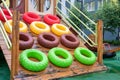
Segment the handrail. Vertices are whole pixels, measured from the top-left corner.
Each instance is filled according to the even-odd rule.
[[[58,2],[59,4],[60,2],[62,6],[67,10],[77,19],[89,30],[92,34],[97,35],[90,29],[92,28],[90,28],[81,20],[71,11],[66,7],[59,1]]]
[[[71,5],[79,12],[87,19],[93,24],[95,25],[97,24],[93,21],[81,11],[75,6],[72,4],[71,3],[69,0],[64,0],[66,1]]]
[[[12,28],[5,15],[2,9],[1,8],[0,6],[0,10],[4,18],[7,23],[8,27],[9,25],[10,31],[12,31]]]
[[[12,16],[13,16],[11,12],[6,4],[4,0],[2,0],[3,3],[8,11],[11,17]]]
[[[5,34],[10,46],[12,45],[12,44],[7,34],[1,21],[0,20],[1,28]]]
[[[0,26],[1,24],[0,30],[2,34],[6,44],[9,50],[11,47],[11,42],[10,42],[6,32],[5,33],[4,28],[2,22],[0,20]]]
[[[9,50],[12,46],[12,44],[7,34],[1,21],[0,20],[0,25],[1,25],[0,29],[6,44]],[[1,7],[0,8],[0,12],[2,13],[3,17],[5,20],[7,24],[11,31],[12,31],[12,28],[5,15]],[[11,17],[12,17],[12,14],[5,2],[4,0],[2,0],[2,1],[4,5],[8,11]]]
[[[80,32],[82,32],[86,38],[92,42],[92,44],[89,43],[77,30],[75,30],[84,41],[87,42],[91,46],[97,45],[80,28],[76,27]],[[64,17],[66,17],[70,22],[73,23],[74,26],[78,26],[75,23],[73,23],[73,21],[66,16],[65,15],[64,13],[62,13]],[[58,13],[61,14],[60,12],[62,12],[59,8],[57,8],[60,11]],[[72,28],[76,29],[73,26]],[[93,45],[92,45],[93,44]]]
[[[95,31],[95,32],[90,28],[80,19],[68,8],[64,4],[62,4],[62,2],[60,0],[57,0],[57,4],[60,3],[63,8],[65,8],[71,15],[74,16],[80,23],[83,24],[84,27],[87,29],[94,35],[95,35],[95,42],[93,41],[75,24],[74,21],[71,20],[65,13],[63,13],[58,7],[56,7],[57,13],[60,15],[62,14],[62,16],[64,15],[64,17],[61,17],[64,18],[65,17],[65,19],[67,19],[71,24],[74,25],[74,27],[73,26],[71,27],[79,34],[80,37],[83,39],[85,42],[88,43],[90,46],[94,46],[97,45],[97,32]],[[88,17],[81,11],[76,7],[73,4],[71,4],[71,2],[67,0],[64,0],[67,1],[72,7],[75,8],[80,14],[82,14],[87,20],[89,20],[89,22],[90,22],[95,25],[95,30],[96,30],[97,27],[96,27],[97,26],[97,23],[96,23],[93,21]],[[83,35],[80,34],[79,31],[80,31]],[[83,36],[83,35],[85,35]],[[90,40],[88,41],[88,40]],[[91,41],[89,42],[89,41]],[[91,42],[91,43],[90,43]]]

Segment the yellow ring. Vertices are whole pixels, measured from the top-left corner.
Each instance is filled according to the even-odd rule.
[[[38,21],[35,21],[30,24],[30,29],[33,33],[38,34],[40,34],[44,32],[50,32],[50,27],[46,24],[42,22]]]
[[[19,28],[20,26],[20,32],[27,32],[28,29],[26,24],[24,22],[20,21]],[[9,33],[12,33],[6,21],[4,25],[6,31]],[[12,20],[8,20],[8,22],[11,26],[10,27],[12,26]]]
[[[66,34],[70,33],[69,29],[65,26],[61,24],[53,24],[52,28],[51,29],[51,30],[55,35],[60,36],[64,34]]]

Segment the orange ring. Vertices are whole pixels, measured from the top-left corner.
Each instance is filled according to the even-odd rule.
[[[28,29],[26,24],[24,22],[20,21],[19,28],[20,26],[20,32],[27,32]],[[6,31],[9,33],[12,33],[6,21],[4,25]],[[12,20],[8,20],[8,22],[11,26],[10,27],[12,26]]]
[[[40,34],[44,32],[50,32],[50,27],[46,24],[42,22],[38,21],[35,21],[30,24],[30,29],[33,33],[38,34]]]
[[[64,34],[69,34],[70,33],[69,29],[65,26],[61,24],[53,24],[52,28],[51,29],[54,34],[58,36],[60,36]]]

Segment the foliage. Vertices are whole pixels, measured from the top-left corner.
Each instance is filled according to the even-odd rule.
[[[72,12],[81,20],[85,23],[89,22],[88,21],[87,19],[82,16],[84,15],[81,15],[79,11],[78,11],[73,7],[71,7],[70,11],[72,11],[68,13],[69,18],[75,23],[78,27],[83,28],[82,26],[82,22],[81,24],[80,21],[74,17],[71,13]],[[77,2],[77,0],[74,2],[74,4],[80,11],[82,8],[80,2]],[[82,12],[86,15],[88,16],[90,14],[86,11],[88,10],[83,9]],[[72,24],[71,21],[70,23]],[[73,24],[73,26],[74,26],[74,25]]]
[[[100,19],[103,20],[104,24],[104,31],[108,31],[112,33],[115,33],[115,29],[119,27],[120,27],[120,5],[112,2],[108,2],[110,3],[105,3],[101,9],[97,11],[96,15],[96,19]]]

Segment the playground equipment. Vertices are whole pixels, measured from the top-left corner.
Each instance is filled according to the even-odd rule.
[[[86,48],[86,46],[84,44],[85,42],[89,44],[91,46],[97,46],[97,51],[98,55],[96,59],[94,56],[90,51],[90,53],[91,57],[93,60],[92,62],[86,63],[83,64],[74,59],[73,59],[70,57],[66,57],[67,54],[68,56],[72,55],[73,57],[74,53],[74,49],[71,49],[66,47],[60,43],[59,43],[58,47],[66,49],[65,50],[65,51],[60,49],[62,53],[68,53],[64,56],[57,52],[54,53],[58,56],[61,55],[59,56],[61,57],[56,57],[61,60],[62,57],[66,59],[66,58],[70,59],[67,61],[70,62],[66,65],[62,65],[62,67],[68,67],[66,68],[62,68],[56,66],[52,64],[54,64],[56,64],[53,59],[51,60],[51,55],[49,58],[52,63],[49,63],[47,67],[47,59],[45,59],[45,63],[46,63],[43,70],[43,67],[37,70],[33,67],[32,68],[35,69],[31,71],[40,71],[42,72],[32,72],[25,69],[28,69],[31,70],[31,67],[30,69],[26,66],[30,66],[28,65],[30,64],[26,65],[23,62],[23,59],[20,60],[20,64],[19,61],[19,55],[25,56],[27,56],[22,58],[27,59],[24,61],[27,61],[29,56],[30,58],[31,56],[31,52],[29,55],[28,50],[26,54],[21,54],[22,50],[19,50],[19,21],[22,16],[16,8],[16,4],[17,2],[18,1],[14,0],[13,9],[13,18],[12,16],[13,21],[12,28],[11,26],[8,22],[8,20],[4,17],[8,25],[8,26],[12,32],[12,43],[11,43],[5,30],[3,24],[3,22],[0,22],[1,27],[0,28],[1,33],[0,34],[0,45],[3,52],[8,65],[11,71],[11,79],[17,80],[22,79],[31,80],[35,80],[44,79],[42,80],[54,79],[59,78],[72,76],[94,72],[105,70],[107,69],[103,64],[103,56],[102,29],[102,22],[100,19],[97,23],[97,24],[94,22],[89,18],[81,11],[74,6],[69,0],[66,0],[69,4],[77,10],[78,10],[80,14],[81,14],[92,23],[93,23],[96,29],[95,33],[94,31],[93,31],[84,23],[76,16],[66,7],[62,4],[60,0],[50,0],[51,4],[50,6],[51,6],[48,11],[42,12],[43,10],[43,6],[42,3],[44,3],[44,0],[38,0],[39,2],[38,6],[40,7],[39,10],[39,11],[35,11],[36,14],[38,14],[43,17],[47,14],[57,15],[61,18],[60,21],[61,21],[60,24],[65,25],[67,28],[67,34],[73,34],[70,30],[71,27],[77,34],[76,38],[77,37],[79,39],[80,43],[78,47],[82,47]],[[95,35],[95,41],[92,41],[75,23],[58,8],[57,4],[60,4],[73,15],[73,16],[79,20],[79,22],[83,24],[85,28],[86,28],[92,33]],[[49,53],[49,55],[48,56],[52,54],[52,57],[53,57],[54,49],[52,53],[51,50],[40,45],[38,45],[37,40],[37,35],[33,33],[30,32],[32,31],[28,31],[31,36],[32,34],[33,40],[34,38],[34,43],[32,47],[33,48],[42,51],[46,55]],[[29,8],[28,5],[31,0],[20,0],[23,1],[24,7],[25,12],[28,12]],[[46,57],[45,56],[40,54],[42,52],[34,51],[37,53],[32,57],[38,59],[38,61],[40,61],[42,60],[35,56],[37,55],[38,56]],[[34,59],[29,59],[29,63],[32,60],[33,60],[32,62],[36,61]],[[81,50],[81,54],[84,55],[86,54]],[[59,34],[58,39],[60,38],[61,34],[60,32],[60,36]],[[91,44],[87,41],[90,40],[92,44]],[[19,64],[25,65],[25,66],[23,67]],[[0,6],[0,10],[2,13],[2,10]],[[74,27],[70,24],[71,22],[74,26]],[[12,49],[10,51],[10,49],[12,45]],[[68,19],[70,22],[70,23],[67,21]],[[77,49],[76,53],[79,51]],[[93,64],[89,66],[88,66],[89,64]],[[58,26],[60,25],[56,25],[54,26]],[[85,51],[88,53],[89,51]],[[76,57],[77,59],[80,57]],[[33,64],[31,65],[35,65],[37,64]],[[88,64],[87,66],[84,64]],[[85,55],[88,56],[89,58],[89,55]],[[4,13],[2,14],[3,16],[4,14]],[[28,26],[30,25],[28,24],[27,24]],[[3,1],[5,0],[1,0]],[[40,10],[41,12],[39,12]],[[32,51],[31,49],[30,51]],[[27,55],[28,53],[28,57]],[[43,71],[41,71],[42,69]],[[97,34],[98,33],[100,34]],[[82,35],[83,34],[85,35]],[[59,52],[59,49],[58,50]],[[67,52],[66,51],[67,49]],[[50,54],[49,52],[50,51]],[[76,55],[78,54],[75,54]]]

